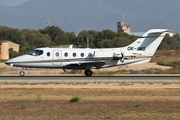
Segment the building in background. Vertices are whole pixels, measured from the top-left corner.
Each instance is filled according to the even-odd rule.
[[[19,52],[19,44],[14,43],[9,41],[0,41],[0,59],[8,60],[9,58],[9,49],[12,48],[13,50],[14,51]]]
[[[117,32],[120,33],[125,33],[130,34],[130,26],[126,26],[125,27],[124,22],[117,22]]]

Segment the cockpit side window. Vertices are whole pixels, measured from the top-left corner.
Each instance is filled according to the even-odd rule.
[[[38,55],[42,55],[43,53],[43,51],[41,50],[36,50],[37,54]]]
[[[43,54],[43,51],[41,50],[34,50],[29,53],[27,54],[30,55],[35,56],[39,56]]]

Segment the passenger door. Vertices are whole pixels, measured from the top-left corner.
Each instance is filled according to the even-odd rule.
[[[62,51],[58,50],[54,50],[53,53],[53,62],[52,60],[53,65],[61,66],[62,64]]]

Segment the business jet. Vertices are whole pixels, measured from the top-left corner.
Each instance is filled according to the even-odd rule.
[[[5,64],[10,65],[8,66],[22,67],[22,69],[19,74],[20,76],[24,76],[25,74],[23,70],[23,68],[50,68],[63,69],[65,73],[67,68],[68,69],[78,69],[85,70],[85,75],[91,77],[92,73],[91,69],[98,69],[117,66],[124,65],[140,64],[144,63],[149,62],[163,39],[165,35],[170,30],[166,29],[151,29],[145,33],[131,44],[127,46],[123,47],[113,48],[98,49],[82,48],[72,48],[72,46],[69,48],[38,48],[32,51],[27,54],[17,57],[16,57],[5,62]]]

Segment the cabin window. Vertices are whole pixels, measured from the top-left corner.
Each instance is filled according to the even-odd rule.
[[[56,57],[60,56],[59,55],[58,51],[57,53],[56,51]]]
[[[76,53],[73,53],[73,57],[76,57]]]
[[[50,52],[47,52],[47,56],[49,57],[50,56]]]
[[[84,57],[84,53],[81,53],[81,57]]]
[[[29,51],[28,55],[37,56],[39,56],[43,54],[43,51],[41,50],[34,50],[30,52]]]
[[[67,51],[65,54],[64,52],[64,56],[67,57],[68,55]]]

